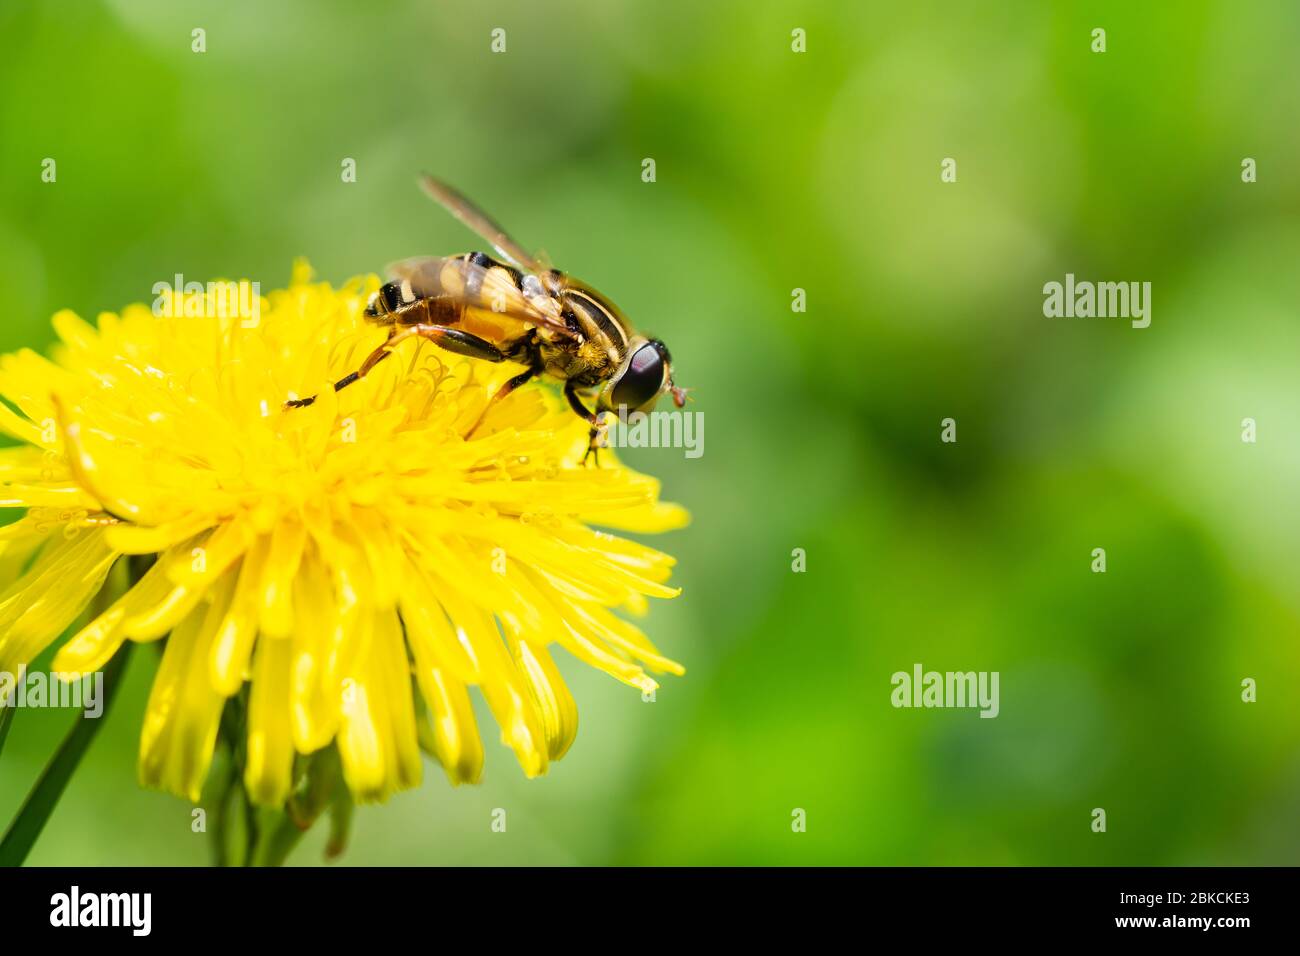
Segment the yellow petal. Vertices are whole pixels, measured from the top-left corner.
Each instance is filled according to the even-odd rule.
[[[118,555],[105,545],[102,529],[94,529],[81,533],[70,541],[62,537],[50,544],[31,569],[0,596],[0,672],[17,673],[67,628],[99,589]]]
[[[578,727],[578,713],[576,704],[563,679],[546,649],[521,640],[514,643],[515,653],[543,720],[550,760],[558,760],[565,754],[575,739]]]
[[[139,774],[142,785],[166,790],[197,802],[211,761],[221,712],[225,699],[210,683],[205,662],[225,612],[224,601],[214,601],[209,607],[192,612],[170,635],[148,702],[140,743]]]
[[[483,768],[484,753],[467,687],[448,673],[420,660],[417,655],[417,675],[422,696],[431,711],[434,733],[434,752],[453,785],[478,782]]]
[[[310,753],[323,747],[333,739],[339,725],[340,713],[339,689],[343,680],[338,671],[337,648],[345,636],[343,619],[336,602],[330,580],[314,554],[306,559],[293,585],[295,592],[295,608],[290,685],[292,725],[295,747],[300,753]]]
[[[378,612],[364,629],[365,646],[355,659],[353,671],[344,682],[343,713],[339,738],[339,748],[346,780],[357,798],[364,801],[384,800],[394,791],[418,785],[422,772],[410,676],[395,615],[391,612]]]
[[[394,724],[387,694],[390,687],[383,670],[388,657],[382,623],[368,613],[359,623],[357,637],[362,643],[344,679],[342,691],[342,714],[338,744],[345,779],[358,801],[369,802],[385,800],[397,788],[398,768],[398,744],[393,735]],[[415,727],[413,718],[410,727],[413,736]]]
[[[383,681],[390,739],[391,761],[390,776],[394,789],[402,790],[418,786],[422,776],[422,763],[417,734],[411,670],[396,611],[379,612],[375,628],[372,650],[376,658],[370,672]]]
[[[406,570],[400,608],[408,641],[419,662],[424,661],[428,667],[446,671],[457,680],[464,683],[474,683],[478,678],[477,666],[457,637],[426,575],[409,562],[403,562]]]
[[[248,669],[258,625],[262,576],[267,550],[267,541],[261,538],[245,556],[239,571],[237,585],[228,609],[212,643],[210,658],[211,682],[216,691],[225,696],[231,696],[240,689]]]
[[[156,562],[140,580],[107,609],[84,627],[57,652],[54,661],[55,670],[85,674],[101,669],[112,657],[126,639],[124,624],[127,618],[143,613],[165,599],[170,590],[162,565]]]
[[[506,649],[496,622],[490,614],[445,591],[444,600],[452,599],[449,610],[460,640],[471,648],[478,664],[481,690],[501,729],[503,742],[512,748],[525,774],[531,778],[544,774],[548,768],[548,750],[544,726],[532,694],[522,674]]]
[[[305,528],[295,520],[280,521],[272,535],[261,588],[260,627],[263,633],[272,637],[284,637],[290,634],[293,624],[292,583],[299,566],[307,538]]]
[[[184,517],[163,525],[148,527],[124,523],[111,527],[107,532],[107,540],[115,549],[124,554],[147,554],[160,553],[181,542],[189,539],[211,526],[212,518],[206,515]]]
[[[289,686],[292,649],[288,641],[263,637],[257,643],[249,704],[247,749],[244,782],[250,798],[254,803],[270,806],[283,806],[291,791],[294,754],[289,703]]]

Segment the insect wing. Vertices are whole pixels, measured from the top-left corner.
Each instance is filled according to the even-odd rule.
[[[535,299],[550,308],[540,307],[520,288],[529,278],[497,263],[481,265],[463,256],[451,257],[418,257],[400,261],[389,266],[388,273],[394,282],[409,282],[412,293],[419,298],[442,298],[463,303],[479,311],[549,329],[557,334],[572,336],[572,331],[559,318],[551,299],[538,288]]]
[[[535,272],[543,271],[546,267],[512,238],[502,227],[464,195],[449,185],[425,173],[419,181],[423,190],[466,226],[492,245],[499,254],[521,268]]]

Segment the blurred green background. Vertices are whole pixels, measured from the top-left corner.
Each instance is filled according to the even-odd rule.
[[[348,864],[1292,864],[1300,860],[1300,377],[1300,81],[1300,9],[1293,2],[1141,4],[754,2],[204,3],[169,0],[1,2],[0,25],[0,350],[50,343],[49,315],[65,305],[86,316],[150,298],[155,281],[242,276],[278,288],[300,254],[333,282],[411,254],[452,254],[482,245],[419,194],[412,177],[426,167],[460,186],[530,244],[612,296],[641,327],[666,339],[707,423],[702,459],[669,449],[625,453],[695,513],[693,527],[658,541],[678,558],[683,597],[654,607],[647,630],[689,670],[646,704],[637,693],[558,654],[581,709],[578,742],[546,779],[526,781],[484,714],[489,759],[482,786],[452,790],[432,764],[421,789],[358,812]],[[134,754],[156,654],[135,654],[124,695],[29,860],[38,864],[204,864],[208,850],[183,801],[136,788]],[[890,707],[890,674],[919,662],[931,669],[1000,671],[1001,716]],[[1041,286],[1064,277],[1153,282],[1153,324],[1043,318]],[[0,767],[0,820],[8,819],[71,719],[65,711],[20,712]],[[318,826],[291,861],[319,863],[325,834]],[[958,443],[939,442],[942,418],[957,419]],[[958,160],[958,182],[940,183],[942,158]],[[1107,548],[1108,573],[1090,573],[1094,547]],[[1092,808],[1107,809],[1108,833],[1090,831]],[[1107,53],[1090,52],[1092,28],[1107,29]],[[1258,183],[1241,182],[1242,158],[1258,161]],[[494,807],[508,809],[508,832],[490,831]],[[58,183],[40,181],[43,158],[57,159]],[[1240,701],[1244,677],[1258,681],[1258,703]],[[1258,443],[1241,442],[1244,417],[1258,421]],[[791,29],[806,29],[807,53],[791,52]],[[807,572],[791,572],[792,548],[807,550]],[[807,313],[791,312],[792,289],[806,289]],[[340,182],[343,159],[357,160],[357,182]],[[193,28],[205,28],[207,53],[191,52]],[[807,833],[791,832],[793,809],[807,811]],[[506,29],[507,52],[489,51],[496,27]],[[645,157],[657,161],[657,182],[641,181]]]

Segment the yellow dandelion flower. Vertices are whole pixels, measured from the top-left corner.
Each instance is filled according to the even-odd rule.
[[[672,557],[592,526],[643,533],[683,526],[685,511],[659,500],[659,484],[603,455],[600,468],[582,465],[588,429],[544,387],[521,389],[495,405],[467,440],[490,395],[517,369],[461,359],[424,342],[409,342],[362,383],[336,394],[325,386],[381,342],[384,334],[360,317],[375,276],[331,288],[299,263],[289,287],[257,301],[256,322],[214,306],[213,291],[171,296],[169,318],[142,304],[99,317],[94,327],[65,310],[52,320],[60,341],[51,360],[27,349],[0,359],[0,430],[23,443],[0,451],[0,506],[27,509],[25,517],[0,529],[0,573],[13,582],[0,593],[0,672],[18,673],[77,620],[120,560],[153,555],[149,570],[59,648],[52,669],[75,676],[100,670],[125,642],[166,641],[141,733],[139,771],[142,782],[196,800],[209,769],[224,703],[247,685],[245,787],[255,803],[282,806],[292,791],[294,758],[336,743],[346,783],[357,800],[376,800],[421,781],[421,743],[439,759],[453,783],[478,780],[484,759],[469,692],[477,686],[527,776],[542,774],[574,741],[578,712],[550,654],[552,644],[643,692],[658,686],[648,672],[683,673],[615,608],[641,615],[650,596],[669,598]],[[312,407],[285,410],[284,398],[318,391]]]

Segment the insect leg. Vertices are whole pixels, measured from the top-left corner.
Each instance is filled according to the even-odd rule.
[[[389,338],[369,355],[358,369],[339,380],[333,386],[336,392],[354,383],[367,375],[373,367],[388,356],[396,346],[406,339],[417,336],[428,339],[441,347],[455,353],[494,362],[504,361],[506,356],[488,341],[457,329],[434,325],[411,325],[390,333]],[[287,407],[305,407],[315,402],[316,395],[303,399],[291,400],[285,403]]]
[[[507,357],[493,344],[487,340],[462,330],[440,325],[418,325],[410,327],[412,332],[450,352],[495,363],[505,361]]]
[[[600,415],[589,411],[578,396],[571,381],[565,385],[564,393],[572,410],[580,417],[590,424],[588,448],[583,460],[584,464],[589,457],[594,457],[595,465],[599,467],[599,445],[597,439],[601,432],[603,423]]]
[[[334,383],[333,389],[337,392],[361,379],[377,364],[389,355],[396,344],[414,334],[411,329],[405,329],[400,332],[390,331],[389,338],[369,355],[358,369]],[[290,400],[285,403],[285,407],[305,407],[314,403],[317,396],[313,395],[303,399]]]
[[[467,432],[464,438],[469,439],[481,424],[489,411],[492,407],[516,389],[529,381],[537,374],[536,370],[531,368],[505,382],[489,400],[472,427]]]

